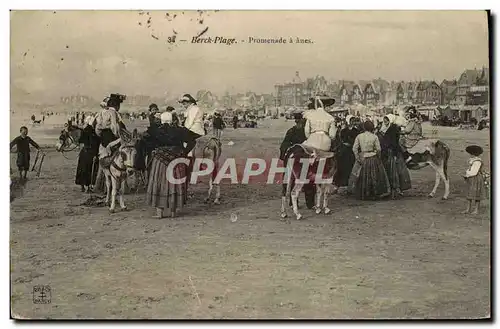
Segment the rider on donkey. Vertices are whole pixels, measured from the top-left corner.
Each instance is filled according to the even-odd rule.
[[[332,140],[336,137],[337,129],[334,117],[325,111],[322,106],[317,108],[315,103],[320,100],[315,99],[307,105],[309,110],[304,113],[304,117],[306,121],[304,129],[305,135],[307,139],[302,145],[321,150],[327,152],[331,150]]]
[[[125,126],[119,113],[120,105],[126,97],[122,95],[113,94],[108,98],[106,100],[106,106],[101,103],[102,111],[96,116],[95,123],[96,134],[101,137],[101,145],[99,153],[101,159],[108,156],[112,155],[112,151],[121,143],[122,132],[126,130]]]
[[[420,121],[418,117],[417,110],[413,106],[408,109],[408,113],[409,119],[407,124],[405,128],[401,133],[401,137],[400,142],[407,165],[412,161],[412,154],[408,150],[415,147],[419,141],[423,139],[422,135],[422,127]]]
[[[182,128],[183,142],[186,144],[184,152],[188,155],[193,150],[196,145],[196,140],[201,137],[205,135],[204,125],[203,120],[203,111],[198,107],[195,99],[189,94],[184,94],[182,98],[178,101],[183,105],[186,110],[186,119]]]

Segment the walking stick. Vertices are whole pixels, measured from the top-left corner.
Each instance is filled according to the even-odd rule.
[[[92,183],[94,176],[96,160],[97,157],[93,157],[92,159],[93,163],[92,161],[92,166],[90,182],[91,183],[90,185],[92,189],[94,188],[94,184],[92,184]]]
[[[40,151],[38,149],[37,151],[34,163],[33,164],[31,171],[35,171],[36,164],[38,163],[39,155]]]
[[[42,153],[39,163],[39,166],[37,172],[36,177],[39,177],[41,172],[42,165],[45,157],[45,153]]]

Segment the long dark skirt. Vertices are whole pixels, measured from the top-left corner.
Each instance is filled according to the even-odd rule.
[[[16,164],[19,170],[22,171],[28,171],[30,166],[30,152],[18,152],[17,155],[17,159]]]
[[[476,176],[470,177],[466,179],[468,189],[467,190],[467,200],[474,201],[481,201],[485,199],[486,197],[486,192],[485,181],[483,176],[481,172],[479,172]]]
[[[363,161],[357,182],[355,188],[355,194],[358,199],[365,200],[374,200],[389,195],[390,191],[390,184],[384,167],[382,162],[378,156],[372,156],[374,157],[365,158]]]
[[[91,150],[85,148],[80,151],[76,173],[75,184],[85,186],[94,185],[96,181],[98,169],[98,163],[97,154]]]
[[[343,146],[340,150],[340,153],[338,159],[338,167],[336,176],[335,181],[336,185],[340,187],[348,186],[349,180],[355,161],[355,157],[352,148]]]
[[[187,200],[187,184],[170,182],[167,177],[167,171],[168,163],[167,163],[157,155],[154,155],[148,180],[147,195],[147,204],[154,207],[165,209],[169,209],[173,208],[177,209],[181,209]],[[187,169],[184,164],[177,164],[173,171],[173,178],[180,179],[186,177]]]
[[[390,185],[392,189],[402,191],[409,190],[411,187],[411,180],[409,171],[407,167],[404,158],[400,152],[397,156],[393,156],[390,152],[384,162],[384,166],[386,170]]]

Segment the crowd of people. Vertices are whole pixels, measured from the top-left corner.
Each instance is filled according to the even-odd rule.
[[[414,107],[409,108],[404,117],[393,114],[386,114],[381,121],[373,118],[349,115],[345,116],[333,116],[329,114],[321,107],[315,109],[314,103],[309,103],[308,110],[304,114],[296,113],[294,118],[296,124],[288,130],[280,148],[280,159],[285,160],[287,150],[293,145],[300,144],[325,151],[336,151],[337,170],[334,179],[334,185],[361,200],[375,200],[390,196],[394,198],[402,196],[404,191],[408,190],[412,187],[409,168],[418,165],[409,150],[416,146],[420,140],[424,139],[422,132],[421,120],[417,111]],[[464,177],[467,183],[468,190],[467,195],[468,204],[464,213],[478,214],[479,202],[485,198],[488,176],[483,167],[483,162],[480,156],[483,151],[481,147],[476,145],[471,145],[464,150],[471,155],[468,164],[468,168]],[[429,150],[420,150],[424,153]]]
[[[309,111],[295,114],[295,126],[288,130],[280,148],[280,158],[284,159],[286,151],[293,145],[300,144],[325,151],[335,151],[337,161],[337,170],[334,179],[334,185],[362,200],[374,200],[390,196],[395,197],[402,196],[412,185],[408,168],[415,164],[409,151],[422,138],[422,128],[418,113],[415,108],[410,108],[403,119],[396,114],[388,114],[381,120],[365,117],[349,115],[342,117],[334,117],[322,108],[309,103]],[[136,169],[142,170],[149,169],[147,193],[147,203],[156,208],[160,217],[161,209],[168,208],[170,200],[166,191],[169,183],[164,175],[169,161],[176,157],[191,156],[197,139],[207,134],[207,118],[191,95],[186,94],[178,101],[185,110],[181,116],[170,105],[162,113],[156,104],[151,104],[149,108],[149,126],[140,141],[138,149],[143,151],[135,160]],[[119,146],[131,138],[131,133],[127,130],[119,112],[121,100],[113,95],[101,103],[102,110],[95,116],[77,112],[75,120],[84,120],[82,133],[78,143],[83,144],[78,160],[75,183],[81,186],[82,191],[91,191],[92,186],[96,185],[97,168],[104,164],[103,159],[108,159]],[[484,197],[485,178],[481,157],[482,149],[478,146],[470,146],[465,150],[472,156],[465,177],[469,189],[467,197],[469,201],[467,212],[476,212],[480,202]],[[21,134],[10,143],[11,148],[16,144],[18,153],[17,164],[21,178],[25,178],[29,169],[30,155],[29,144],[40,150],[39,145],[30,138],[26,127],[20,127]],[[215,138],[220,138],[225,125],[224,121],[219,113],[215,113],[211,119],[211,124]],[[186,195],[181,193],[177,202],[184,203]],[[68,120],[67,129],[72,126],[74,120]],[[147,165],[145,159],[151,159]]]
[[[280,149],[280,155],[282,159],[290,145],[301,144],[326,151],[337,151],[337,169],[333,184],[349,193],[354,194],[360,199],[377,199],[392,195],[393,197],[402,195],[404,191],[411,188],[411,181],[407,165],[412,164],[412,156],[407,150],[416,144],[422,137],[422,130],[417,111],[413,109],[409,110],[406,117],[403,121],[393,114],[385,115],[381,121],[366,117],[348,115],[344,117],[334,117],[321,108],[314,109],[311,104],[309,110],[302,114],[295,114],[296,125],[287,132]],[[406,122],[405,126],[401,127],[397,122]],[[331,143],[334,139],[339,143]],[[336,149],[332,150],[334,144]]]

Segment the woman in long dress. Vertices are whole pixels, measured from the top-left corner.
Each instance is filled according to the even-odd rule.
[[[147,204],[156,208],[156,214],[153,218],[164,218],[166,210],[170,211],[170,215],[174,216],[175,214],[172,209],[181,209],[187,200],[187,183],[177,183],[171,178],[180,179],[187,176],[187,165],[180,163],[174,167],[169,178],[168,166],[171,161],[177,158],[182,157],[183,151],[182,133],[181,128],[171,125],[172,121],[172,114],[169,112],[164,112],[161,116],[162,125],[159,127],[152,127],[151,135],[155,149],[152,155],[152,160],[148,183],[146,198]]]
[[[400,128],[394,123],[395,117],[392,113],[383,118],[383,122],[379,132],[382,150],[381,154],[390,184],[393,198],[397,195],[402,196],[402,192],[411,188],[411,180],[409,171],[407,167],[403,156],[402,149],[399,143],[400,137]]]
[[[374,129],[374,124],[370,121],[364,122],[364,132],[357,136],[354,143],[353,149],[356,159],[356,161],[360,163],[360,169],[359,176],[356,183],[354,191],[357,198],[363,200],[373,200],[387,196],[390,194],[390,187],[386,171],[380,158],[381,148],[378,137],[373,133]]]
[[[85,187],[87,187],[87,192],[91,193],[92,187],[96,182],[99,164],[98,161],[98,154],[100,142],[100,138],[96,134],[92,125],[94,118],[90,116],[86,118],[86,126],[83,130],[79,142],[84,145],[79,155],[75,181],[76,184],[81,186],[81,191],[85,193]]]

